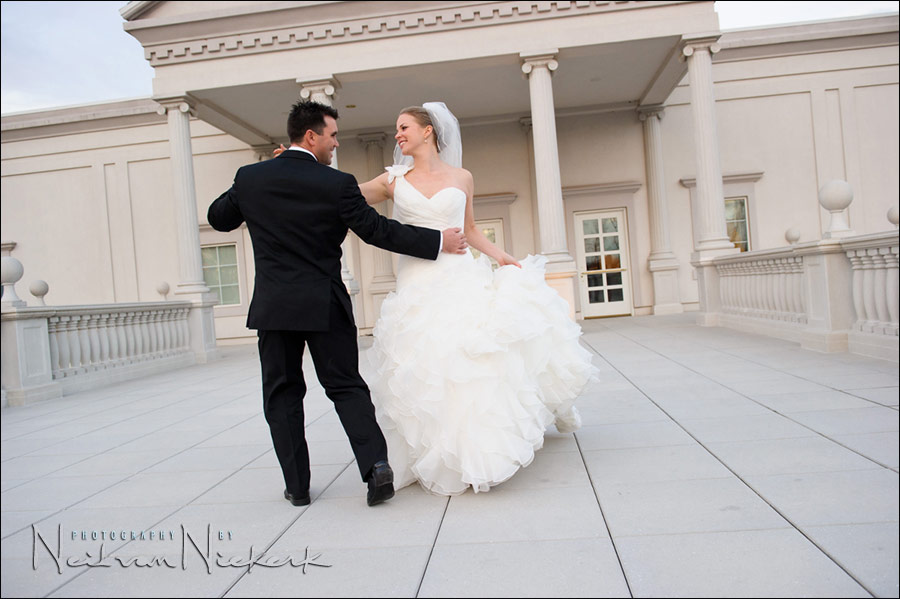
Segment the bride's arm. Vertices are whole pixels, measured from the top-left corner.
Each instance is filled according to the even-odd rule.
[[[521,264],[512,256],[505,252],[489,241],[475,224],[473,204],[474,185],[474,181],[470,172],[464,170],[464,184],[463,189],[467,195],[465,214],[465,234],[468,245],[487,255],[497,261],[500,266],[511,265],[517,266],[521,269]]]
[[[374,179],[359,185],[361,191],[369,205],[374,205],[392,198],[390,187],[388,183],[388,173],[385,172]]]
[[[392,196],[388,180],[388,173],[383,174],[365,183],[359,185],[360,190],[369,205],[375,205],[391,198]],[[274,157],[278,156],[286,150],[285,146],[281,143],[280,147],[275,149],[273,153]]]

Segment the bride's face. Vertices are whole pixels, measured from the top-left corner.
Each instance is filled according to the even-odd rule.
[[[413,116],[408,114],[401,114],[398,118],[396,126],[397,132],[395,137],[403,155],[412,155],[417,148],[430,142],[430,137],[434,135],[433,129],[430,125],[426,127],[421,126]]]

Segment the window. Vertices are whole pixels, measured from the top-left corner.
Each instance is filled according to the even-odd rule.
[[[222,245],[201,248],[204,279],[207,286],[218,295],[220,305],[237,305],[241,303],[239,283],[236,244]]]
[[[740,248],[741,252],[745,252],[749,250],[749,233],[747,215],[747,197],[733,197],[725,199],[725,209],[727,232],[729,238],[736,248]]]
[[[503,237],[503,223],[501,218],[494,220],[478,220],[475,224],[487,239],[501,250],[505,252],[505,245]],[[471,247],[470,250],[476,259],[481,256],[481,252]],[[498,265],[492,258],[488,257],[492,263],[493,267],[497,269]]]

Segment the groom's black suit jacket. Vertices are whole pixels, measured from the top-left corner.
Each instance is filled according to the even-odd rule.
[[[366,203],[353,176],[317,162],[312,155],[302,151],[288,150],[276,158],[245,166],[238,170],[232,187],[213,202],[208,211],[208,223],[218,231],[231,231],[246,221],[252,241],[256,266],[255,287],[247,322],[247,328],[262,330],[323,331],[329,329],[329,311],[335,296],[353,321],[350,299],[341,278],[341,246],[349,227],[365,242],[387,250],[435,260],[439,252],[441,232],[398,223],[380,215]]]

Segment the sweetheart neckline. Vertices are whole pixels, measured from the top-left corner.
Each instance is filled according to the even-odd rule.
[[[445,187],[441,189],[436,192],[431,196],[427,196],[406,180],[405,176],[400,176],[397,178],[402,180],[411,188],[422,197],[428,201],[430,201],[439,194],[444,191],[450,189],[455,189],[461,192],[466,196],[466,192],[460,188],[455,186],[451,186]]]

